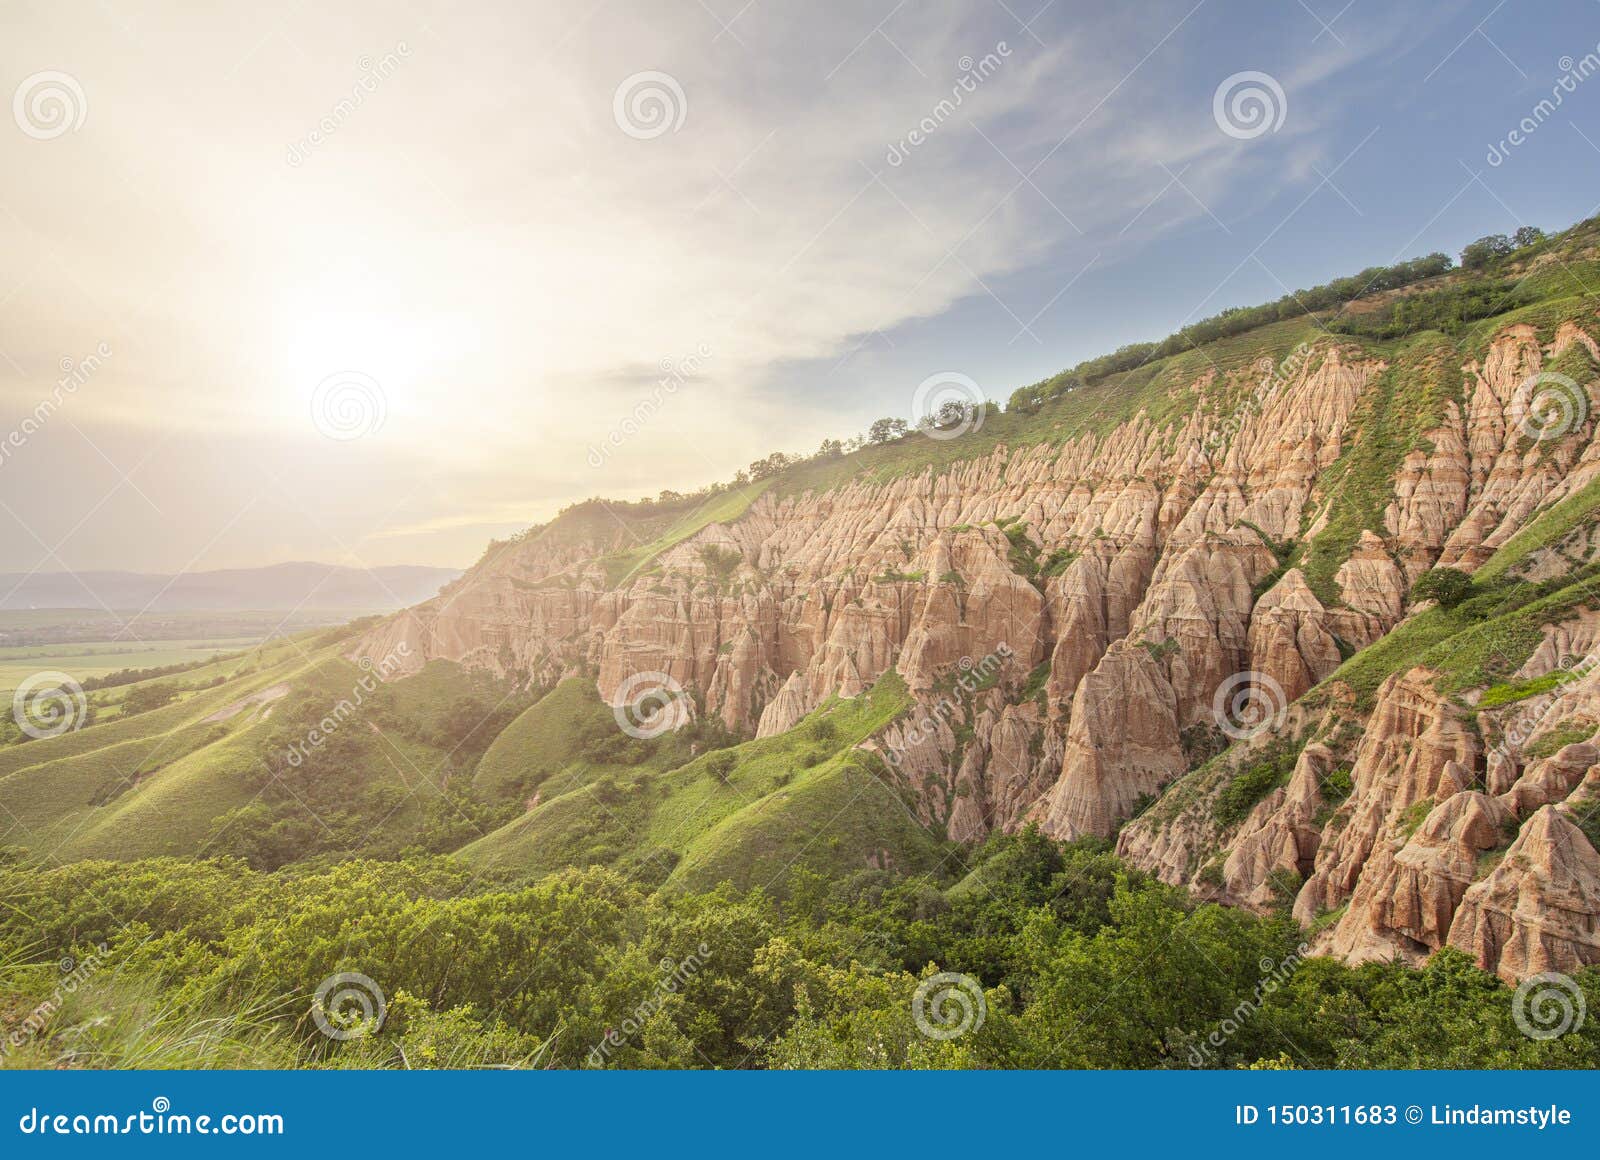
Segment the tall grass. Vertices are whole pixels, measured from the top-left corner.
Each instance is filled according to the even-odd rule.
[[[336,1043],[315,1031],[307,997],[254,995],[224,1007],[179,988],[164,987],[157,979],[106,969],[67,989],[58,963],[39,961],[30,948],[0,947],[0,1069],[115,1069],[119,1070],[355,1068],[362,1069],[465,1069],[545,1067],[561,1031],[539,1038],[498,1025],[487,1027],[464,1008],[435,1013],[419,1000],[402,992],[392,998],[381,1034]]]

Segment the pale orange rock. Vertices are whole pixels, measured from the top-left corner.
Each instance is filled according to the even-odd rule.
[[[1308,925],[1322,912],[1343,905],[1355,891],[1379,842],[1393,840],[1409,809],[1420,801],[1439,800],[1461,789],[1481,753],[1481,742],[1466,725],[1462,712],[1433,688],[1431,672],[1420,668],[1390,677],[1384,684],[1356,751],[1352,772],[1353,792],[1336,813],[1318,852],[1314,872],[1301,889],[1295,904],[1295,916]]]
[[[1293,875],[1302,879],[1313,870],[1322,835],[1318,819],[1325,805],[1320,782],[1338,764],[1334,755],[1325,745],[1310,743],[1301,752],[1288,785],[1272,793],[1252,810],[1236,836],[1222,868],[1225,896],[1231,901],[1261,909],[1277,902],[1272,880],[1275,874]]]
[[[1177,699],[1158,664],[1143,646],[1118,644],[1081,683],[1074,699],[1059,780],[1033,810],[1043,831],[1066,840],[1088,835],[1109,836],[1141,796],[1155,793],[1183,771],[1185,765],[1178,732]]]
[[[1432,809],[1415,833],[1396,850],[1394,842],[1385,842],[1365,870],[1346,911],[1335,929],[1330,949],[1352,962],[1401,957],[1416,961],[1445,944],[1456,910],[1472,883],[1480,855],[1506,844],[1512,815],[1503,804],[1481,792],[1457,792]]]
[[[1288,700],[1294,700],[1333,672],[1343,660],[1330,630],[1325,608],[1308,587],[1300,569],[1292,569],[1257,602],[1250,619],[1248,670],[1264,674],[1276,683]]]
[[[1600,917],[1595,910],[1600,894],[1600,857],[1579,828],[1556,806],[1544,806],[1528,821],[1495,870],[1467,891],[1449,931],[1448,943],[1473,956],[1481,967],[1511,981],[1547,971],[1568,971],[1600,961]]]

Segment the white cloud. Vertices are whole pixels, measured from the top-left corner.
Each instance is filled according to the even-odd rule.
[[[863,336],[926,317],[1062,250],[1125,249],[1207,211],[1175,190],[1122,231],[1175,170],[1204,204],[1304,177],[1315,108],[1299,96],[1382,42],[1309,52],[1288,79],[1295,104],[1283,141],[1249,150],[1215,132],[1177,35],[1129,77],[1126,73],[1191,7],[1178,3],[1123,19],[1093,15],[1082,29],[1041,21],[1042,46],[994,4],[908,4],[874,33],[890,4],[751,8],[724,34],[699,5],[638,3],[584,16],[561,4],[402,11],[376,3],[283,14],[235,4],[202,16],[181,5],[151,5],[128,31],[41,8],[1,51],[7,77],[50,61],[80,77],[91,108],[83,131],[48,145],[0,132],[0,241],[16,259],[0,342],[23,372],[0,366],[0,391],[19,404],[36,395],[59,359],[106,339],[119,353],[92,398],[96,423],[241,434],[265,429],[331,454],[306,415],[315,382],[335,370],[360,369],[384,385],[390,413],[379,437],[385,463],[420,462],[482,490],[454,497],[466,516],[429,507],[401,514],[394,528],[432,529],[508,513],[505,495],[565,500],[606,488],[582,457],[649,388],[651,368],[707,348],[704,369],[629,446],[623,490],[716,475],[718,465],[767,447],[789,401],[762,393],[776,368],[840,356]],[[688,99],[682,129],[647,141],[625,135],[612,119],[616,85],[644,69],[671,73]],[[981,58],[1004,39],[1010,55],[898,168],[883,158],[954,86],[966,57]],[[378,58],[405,43],[404,59],[293,168],[284,158],[352,90],[361,54]],[[1296,167],[1274,171],[1292,141],[1301,149]],[[1048,154],[1029,187],[1018,178]]]

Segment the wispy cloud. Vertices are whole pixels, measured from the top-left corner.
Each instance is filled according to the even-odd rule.
[[[152,5],[128,25],[91,28],[62,10],[32,9],[0,50],[7,77],[58,59],[82,84],[90,111],[80,131],[48,144],[0,132],[0,242],[11,256],[0,333],[0,397],[21,404],[37,392],[61,353],[107,338],[118,351],[82,421],[138,429],[301,440],[311,473],[320,455],[365,455],[383,471],[434,470],[458,481],[449,512],[420,499],[381,530],[388,537],[548,515],[553,504],[595,491],[710,478],[774,441],[849,430],[776,389],[810,364],[820,372],[871,335],[891,336],[1044,261],[1113,263],[1180,224],[1226,218],[1230,202],[1309,180],[1325,157],[1315,90],[1391,42],[1395,29],[1372,15],[1315,44],[1314,27],[1276,64],[1295,108],[1280,138],[1250,149],[1214,130],[1209,103],[1219,66],[1200,67],[1186,48],[1221,6],[1186,0],[1088,15],[1052,5],[1019,17],[992,3],[826,4],[795,12],[762,4],[713,16],[704,5],[636,2],[576,12],[567,4],[412,7],[359,3],[333,13]],[[603,481],[581,468],[583,451],[649,386],[654,367],[703,347],[715,356]],[[383,391],[383,426],[359,450],[329,446],[307,414],[318,382],[354,370]],[[618,87],[636,73],[666,74],[682,93],[668,129],[643,135],[618,127]],[[1000,61],[951,111],[939,108],[978,60]],[[937,111],[937,128],[899,165],[885,154]]]

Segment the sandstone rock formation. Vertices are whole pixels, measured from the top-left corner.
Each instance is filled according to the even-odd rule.
[[[1600,920],[1595,911],[1600,895],[1600,857],[1581,831],[1556,806],[1544,806],[1525,826],[1498,866],[1487,877],[1468,888],[1449,930],[1448,942],[1474,956],[1480,965],[1510,981],[1548,971],[1570,971],[1576,966],[1600,962]]]
[[[1087,423],[1036,444],[992,447],[943,467],[855,477],[823,490],[767,489],[739,517],[701,527],[656,551],[619,516],[563,520],[500,546],[438,597],[379,623],[354,650],[378,658],[405,642],[413,669],[438,656],[539,682],[583,674],[609,700],[638,672],[665,674],[732,730],[765,737],[787,730],[832,697],[855,697],[893,668],[904,678],[916,705],[872,740],[927,824],[965,842],[1033,821],[1058,838],[1115,835],[1128,816],[1241,731],[1218,708],[1228,690],[1244,687],[1281,734],[1290,720],[1302,746],[1291,775],[1229,827],[1207,817],[1233,768],[1214,767],[1206,791],[1121,829],[1118,849],[1135,864],[1229,902],[1264,908],[1288,880],[1304,880],[1293,908],[1304,923],[1328,920],[1325,944],[1350,958],[1423,955],[1450,941],[1504,973],[1546,962],[1583,962],[1594,946],[1568,902],[1592,887],[1593,852],[1579,827],[1556,814],[1594,772],[1600,752],[1578,743],[1527,758],[1499,743],[1499,730],[1518,728],[1499,708],[1475,723],[1469,695],[1440,693],[1431,670],[1396,672],[1366,705],[1325,686],[1314,712],[1293,703],[1405,619],[1409,585],[1431,566],[1477,569],[1535,517],[1600,478],[1600,451],[1587,410],[1555,438],[1530,438],[1522,422],[1528,378],[1548,366],[1600,361],[1591,323],[1564,322],[1552,332],[1521,321],[1503,328],[1476,358],[1394,365],[1339,337],[1323,337],[1281,374],[1215,364],[1170,383],[1122,421]],[[1427,377],[1429,414],[1377,480],[1353,483],[1349,463],[1387,405],[1393,424],[1415,417],[1392,397]],[[1517,703],[1553,715],[1517,742],[1530,751],[1584,714],[1600,733],[1600,693],[1578,680]],[[1570,608],[1515,679],[1549,675],[1600,641],[1600,615]],[[1600,534],[1576,524],[1564,539],[1529,558],[1529,583],[1600,558]],[[952,677],[980,664],[990,673],[982,692],[950,697]],[[1519,860],[1481,869],[1514,835]],[[1341,802],[1324,791],[1348,769],[1351,790]],[[1378,487],[1352,508],[1345,488]]]

